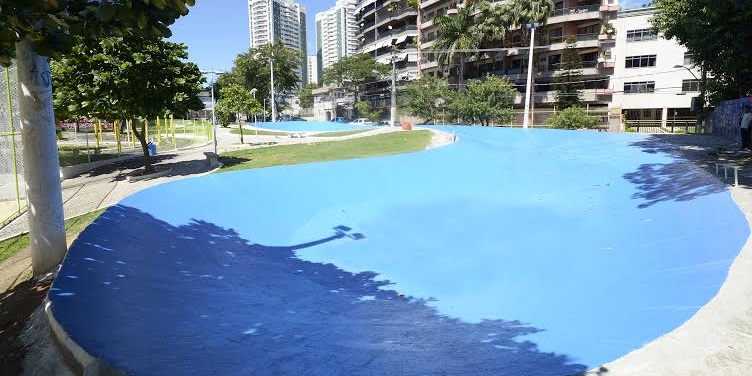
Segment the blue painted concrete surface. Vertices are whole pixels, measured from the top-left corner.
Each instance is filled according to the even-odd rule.
[[[352,125],[348,123],[326,122],[312,122],[294,121],[292,122],[272,122],[258,123],[257,127],[273,130],[293,132],[314,131],[344,131],[366,129],[376,128],[372,126],[366,126]]]
[[[666,155],[662,144],[641,135],[564,131],[446,127],[460,136],[458,144],[405,155],[232,172],[174,182],[139,192],[111,208],[85,230],[73,246],[50,293],[56,317],[76,342],[89,352],[135,375],[154,375],[571,375],[616,359],[681,325],[716,294],[749,234],[747,222],[721,182],[689,162]]]

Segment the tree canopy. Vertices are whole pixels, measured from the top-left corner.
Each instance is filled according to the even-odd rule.
[[[556,95],[557,105],[563,109],[579,104],[582,99],[582,89],[584,88],[582,67],[583,69],[582,59],[577,50],[576,45],[577,41],[574,37],[567,40],[565,49],[562,54],[561,61],[558,67],[558,72],[556,76]]]
[[[303,53],[285,46],[278,39],[275,43],[250,49],[248,52],[240,54],[236,57],[231,71],[218,79],[216,91],[221,99],[221,87],[232,84],[239,85],[250,91],[255,88],[257,98],[261,100],[267,100],[271,97],[270,82],[270,57],[274,57],[274,79],[275,95],[288,94],[298,89],[300,82],[299,73],[303,59]],[[279,108],[279,99],[275,99]]]
[[[379,63],[369,54],[362,53],[360,54],[352,55],[341,59],[325,69],[323,75],[323,83],[327,85],[333,84],[344,89],[355,97],[355,102],[359,102],[359,94],[364,84],[382,79],[386,75],[391,71],[391,67],[387,65]]]
[[[557,129],[571,129],[594,128],[601,124],[602,120],[596,117],[590,116],[581,108],[577,106],[571,106],[557,113],[546,121],[546,123]]]
[[[15,43],[25,40],[32,42],[37,53],[52,57],[56,57],[72,48],[75,43],[75,36],[98,34],[109,36],[140,35],[171,36],[169,27],[178,17],[188,14],[188,6],[193,6],[196,0],[152,0],[148,1],[114,0],[103,1],[95,0],[63,0],[25,1],[0,1],[0,64],[9,65],[11,60],[15,55]]]
[[[204,78],[195,64],[183,61],[188,57],[185,45],[165,41],[158,37],[117,37],[101,38],[91,35],[77,38],[77,44],[61,58],[52,62],[51,67],[54,88],[53,97],[56,106],[64,107],[67,114],[78,117],[91,116],[109,120],[124,119],[151,118],[168,114],[183,115],[190,109],[201,109],[204,105],[196,98],[202,87]],[[141,131],[133,124],[132,130],[143,145],[147,170],[151,169],[148,159],[142,123]]]
[[[239,123],[240,131],[240,138],[241,144],[244,142],[243,137],[242,118],[239,114],[244,113],[249,115],[259,113],[261,112],[261,107],[258,101],[252,96],[251,92],[241,85],[235,84],[231,84],[221,88],[221,98],[217,104],[219,112],[236,114]]]
[[[317,88],[316,84],[310,83],[299,90],[298,96],[299,94],[300,107],[305,109],[312,108],[314,103],[313,90]]]
[[[698,65],[705,68],[713,78],[709,86],[712,96],[717,100],[737,98],[745,95],[752,91],[752,49],[749,44],[752,39],[752,28],[750,24],[752,17],[752,10],[749,0],[654,0],[653,3],[658,9],[652,20],[653,26],[667,39],[674,38],[693,55],[692,59]]]
[[[402,107],[408,110],[411,114],[429,122],[436,120],[442,115],[442,109],[446,107],[450,99],[450,91],[446,80],[428,75],[425,75],[418,80],[409,83],[400,91],[400,97],[405,99]]]

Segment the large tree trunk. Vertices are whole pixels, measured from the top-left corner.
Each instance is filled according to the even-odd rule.
[[[137,127],[138,120],[131,121],[131,129],[134,135],[140,142],[144,158],[144,174],[149,174],[155,172],[151,162],[145,137],[146,130],[145,128],[147,125],[148,121],[142,122],[140,133]]]
[[[48,58],[35,53],[30,42],[18,42],[16,48],[20,117],[22,132],[24,171],[28,208],[29,235],[31,244],[32,271],[35,276],[42,275],[53,270],[63,259],[67,250],[64,220],[64,212],[60,179],[59,160],[53,107],[51,77]]]
[[[459,87],[460,90],[464,89],[464,76],[465,62],[465,58],[463,55],[461,58],[460,56],[459,69],[459,75],[458,79]]]

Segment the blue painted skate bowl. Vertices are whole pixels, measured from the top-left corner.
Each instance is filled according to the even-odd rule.
[[[257,123],[257,127],[276,131],[297,132],[322,132],[345,131],[375,129],[375,126],[367,126],[355,125],[347,123],[331,122],[314,122],[292,121],[287,122],[271,122]]]
[[[668,146],[647,136],[567,131],[457,127],[438,128],[458,134],[458,143],[411,154],[214,174],[160,185],[134,194],[112,207],[82,233],[72,247],[49,294],[53,314],[72,340],[92,355],[132,375],[576,375],[619,358],[683,324],[718,292],[749,234],[749,226],[723,183],[694,164],[666,153]]]

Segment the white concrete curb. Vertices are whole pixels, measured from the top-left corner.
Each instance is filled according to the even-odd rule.
[[[101,359],[94,357],[83,349],[72,339],[55,318],[52,307],[52,303],[47,298],[44,304],[44,308],[50,327],[50,332],[54,342],[66,364],[70,367],[72,372],[77,375],[88,376],[125,376],[125,373],[116,369]]]

